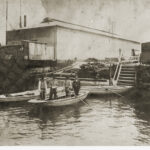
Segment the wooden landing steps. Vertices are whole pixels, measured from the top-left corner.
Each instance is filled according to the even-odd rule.
[[[136,74],[136,70],[134,65],[122,65],[122,66],[119,76],[117,83],[117,85],[132,86],[136,85],[135,84]]]

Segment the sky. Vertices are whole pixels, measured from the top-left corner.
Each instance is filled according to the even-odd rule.
[[[15,29],[19,27],[20,5],[20,1],[21,1],[21,15],[27,15],[27,26],[33,26],[40,23],[44,17],[48,17],[66,21],[69,22],[82,25],[99,29],[115,33],[123,37],[141,42],[145,42],[150,41],[150,0],[13,0],[8,0],[8,23],[7,28],[10,30]],[[1,43],[5,43],[5,30],[6,24],[5,26],[6,6],[6,0],[0,0],[0,39]]]

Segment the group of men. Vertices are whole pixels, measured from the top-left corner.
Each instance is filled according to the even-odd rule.
[[[71,96],[77,96],[79,94],[80,86],[80,79],[79,81],[77,74],[72,82],[69,77],[66,77],[64,84],[64,88],[65,94],[66,97]],[[49,100],[56,99],[58,98],[57,93],[57,89],[59,86],[57,83],[56,79],[53,77],[55,76],[53,76],[49,83],[50,89],[49,96]],[[46,79],[43,78],[45,77],[42,77],[39,83],[40,97],[42,99],[46,99],[47,87],[47,83]]]

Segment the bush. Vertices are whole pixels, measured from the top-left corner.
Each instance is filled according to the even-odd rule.
[[[110,73],[109,67],[107,67],[103,64],[99,63],[95,63],[91,64],[85,64],[81,65],[80,69],[81,68],[78,73],[78,76],[81,78],[89,78],[104,79],[109,79]],[[116,65],[112,65],[111,68],[111,76],[113,77],[116,67]]]
[[[150,66],[138,66],[137,69],[137,83],[139,84],[146,83],[150,83]]]

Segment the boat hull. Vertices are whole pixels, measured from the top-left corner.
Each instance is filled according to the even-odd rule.
[[[126,92],[132,88],[131,86],[87,86],[83,87],[80,89],[84,91],[85,89],[87,91],[88,89],[89,93],[89,94],[96,95],[113,95],[111,94],[115,95],[122,94]]]
[[[7,97],[3,95],[0,95],[0,103],[10,102],[14,102],[27,101],[34,98],[39,98],[39,94],[38,90],[34,90],[32,91],[28,91],[16,93],[13,93],[11,94]]]
[[[35,96],[24,96],[12,97],[0,98],[0,103],[9,102],[13,102],[26,101],[30,100],[32,98],[36,98],[40,97],[36,95],[37,96],[33,95]]]
[[[11,95],[7,97],[3,95],[0,95],[0,103],[9,102],[14,102],[27,101],[33,99],[40,99],[40,92],[37,90],[31,90],[33,91],[28,91],[16,93],[9,94]],[[64,88],[60,87],[58,89],[58,95],[61,96],[63,95],[61,94],[63,89]],[[50,88],[48,88],[46,92],[46,97],[49,97]]]
[[[81,93],[77,96],[70,97],[57,99],[55,100],[42,100],[44,101],[40,100],[38,100],[34,99],[27,102],[31,103],[35,103],[34,104],[36,103],[39,104],[43,103],[43,105],[48,106],[56,107],[61,106],[73,105],[74,104],[84,100],[88,95],[88,92],[83,92],[85,93]]]

